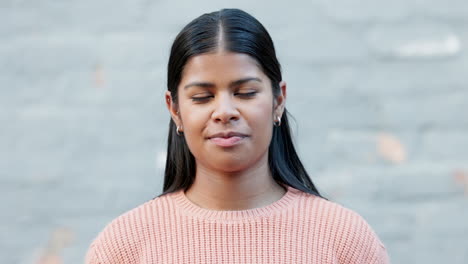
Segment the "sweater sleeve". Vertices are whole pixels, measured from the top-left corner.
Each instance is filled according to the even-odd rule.
[[[342,252],[339,263],[354,264],[390,264],[390,259],[386,248],[373,229],[362,216],[353,211],[349,211],[348,219],[346,228],[343,231],[341,239],[342,247]]]
[[[390,264],[390,260],[386,247],[382,244],[384,243],[380,243],[376,250],[375,254],[375,259],[373,263],[380,264]]]
[[[140,220],[139,225],[135,224],[135,219],[141,219],[134,216],[136,214],[134,210],[129,212],[125,213],[114,219],[108,224],[105,227],[92,242],[85,257],[85,264],[114,264],[121,263],[130,264],[139,263],[139,259],[142,249],[142,233],[144,232],[147,225],[143,225]]]
[[[101,264],[101,262],[100,262],[97,254],[95,245],[93,243],[89,248],[85,257],[85,264]]]
[[[367,261],[362,263],[383,264],[390,264],[390,260],[387,251],[386,247],[384,245],[373,231],[374,230],[369,230],[372,232],[368,234],[368,243],[366,243],[363,249],[363,257]]]

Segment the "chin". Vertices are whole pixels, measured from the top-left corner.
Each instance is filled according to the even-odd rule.
[[[242,161],[237,159],[219,159],[215,162],[210,162],[213,168],[217,170],[226,172],[231,173],[237,172],[245,170],[251,166],[247,161],[243,160]]]

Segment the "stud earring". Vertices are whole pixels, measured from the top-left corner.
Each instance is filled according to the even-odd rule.
[[[177,126],[176,131],[176,133],[179,137],[183,131],[182,130],[182,126]]]
[[[276,116],[274,123],[274,126],[279,127],[281,124],[281,117],[280,116]]]

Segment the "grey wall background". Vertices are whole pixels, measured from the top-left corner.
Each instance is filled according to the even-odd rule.
[[[0,213],[0,263],[81,263],[89,243],[111,219],[159,194],[161,190],[168,117],[164,104],[165,76],[170,44],[183,25],[199,15],[225,7],[238,7],[250,12],[266,26],[275,42],[289,90],[287,107],[297,120],[295,131],[298,149],[317,186],[327,197],[360,213],[372,226],[386,245],[393,263],[468,263],[468,91],[467,82],[468,1],[404,0],[382,1],[371,0],[257,1],[189,1],[149,0],[115,1],[106,0],[40,1],[1,0],[0,5]]]

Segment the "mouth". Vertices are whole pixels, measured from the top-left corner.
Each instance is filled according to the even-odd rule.
[[[222,138],[218,137],[212,138],[210,138],[210,141],[219,146],[224,147],[231,147],[236,145],[243,141],[243,139],[246,137],[233,136],[232,137]]]
[[[240,144],[248,135],[242,133],[234,132],[230,132],[226,133],[218,133],[213,135],[208,138],[211,142],[218,146],[223,147],[231,147]]]

